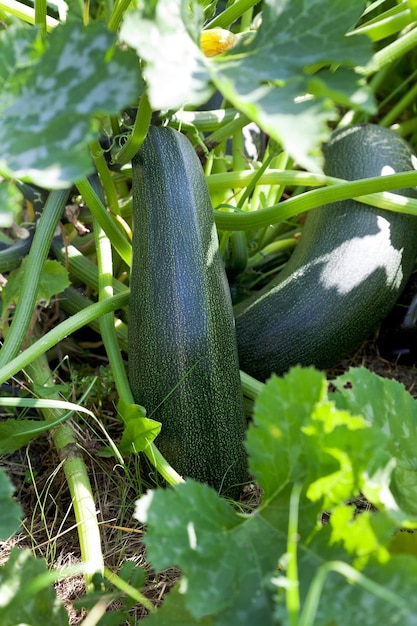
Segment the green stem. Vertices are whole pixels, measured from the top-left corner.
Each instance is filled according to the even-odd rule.
[[[62,423],[51,431],[52,439],[61,461],[66,479],[70,492],[76,521],[82,560],[87,568],[86,580],[87,590],[91,589],[92,575],[97,572],[103,573],[104,565],[100,535],[94,499],[85,463],[71,427],[68,423]],[[54,390],[54,383],[47,359],[44,353],[27,366],[26,372],[38,391],[40,387],[45,387],[47,399],[61,400],[58,392]],[[60,418],[62,411],[44,408],[39,409],[45,420]]]
[[[265,192],[265,187],[259,184],[255,189],[253,195],[253,201],[256,201],[258,196],[263,192],[262,202],[264,207],[279,203],[285,190],[285,185],[270,186],[269,190]],[[257,249],[260,250],[275,240],[277,236],[283,234],[283,229],[287,230],[287,225],[284,223],[279,223],[275,225],[267,227],[261,231],[259,231],[259,235],[257,235]],[[290,159],[286,152],[282,152],[278,156],[274,158],[271,164],[274,168],[284,170],[289,166]],[[254,206],[261,206],[260,198]]]
[[[417,43],[417,26],[375,53],[369,63],[364,67],[357,69],[366,76],[368,76],[376,72],[385,66],[390,64],[415,48]]]
[[[368,204],[397,212],[417,215],[417,200],[394,194],[375,193],[416,186],[417,182],[417,172],[403,172],[403,173],[352,181],[348,181],[328,187],[312,190],[296,196],[272,206],[258,211],[234,213],[218,210],[214,211],[216,224],[219,230],[247,230],[261,228],[284,220],[322,205],[342,200],[353,199]]]
[[[91,212],[105,232],[109,238],[113,246],[128,266],[131,264],[131,247],[121,226],[112,218],[95,192],[90,182],[86,179],[81,179],[76,185],[88,206]]]
[[[234,272],[239,273],[243,272],[246,267],[248,259],[248,248],[246,234],[241,231],[234,231],[228,235],[230,250],[230,267]],[[247,162],[245,158],[244,151],[245,147],[243,134],[240,130],[235,132],[232,138],[232,167],[234,171],[241,171],[247,169]],[[234,200],[238,199],[237,208],[243,208],[246,200],[249,196],[246,188],[243,192],[239,192]],[[222,240],[223,248],[227,241]]]
[[[205,27],[207,29],[216,27],[227,28],[242,15],[257,4],[258,4],[259,0],[237,0],[234,4],[230,6],[217,16],[210,21]]]
[[[415,102],[417,95],[417,83],[414,83],[407,91],[404,96],[400,99],[390,108],[388,112],[379,122],[380,125],[387,127],[394,123],[396,119],[398,119],[403,111],[405,111],[411,105]]]
[[[245,150],[244,142],[244,138],[241,129],[233,134],[232,141],[232,167],[234,171],[243,171],[247,169],[247,162],[244,155],[244,148]]]
[[[58,190],[50,193],[39,221],[27,259],[25,270],[22,280],[21,291],[23,295],[18,301],[10,329],[7,333],[3,346],[0,351],[0,368],[4,366],[17,355],[26,336],[36,304],[39,282],[43,267],[58,223],[61,217],[69,195],[69,190]]]
[[[105,578],[117,588],[136,602],[142,604],[150,613],[155,612],[155,608],[148,598],[147,598],[134,587],[118,576],[113,573],[113,572],[106,567],[104,569],[104,574]]]
[[[335,184],[344,180],[331,177],[318,173],[302,172],[295,170],[271,169],[265,172],[264,171],[258,179],[258,171],[247,170],[236,172],[228,172],[214,173],[207,177],[207,184],[211,193],[232,188],[249,186],[253,179],[257,179],[257,184],[274,185],[284,185],[295,186],[299,185],[308,186],[317,186]]]
[[[316,616],[320,598],[325,582],[327,575],[331,572],[336,572],[350,581],[358,585],[384,602],[387,602],[398,608],[401,613],[404,609],[404,600],[396,594],[390,591],[386,585],[382,586],[368,578],[348,564],[342,561],[328,561],[319,567],[309,588],[299,622],[297,626],[314,626]]]
[[[3,10],[7,13],[9,13],[30,24],[35,24],[35,9],[15,0],[4,0],[0,2],[0,10]],[[47,30],[49,31],[56,27],[59,23],[59,21],[49,16],[46,16],[46,20]]]
[[[5,382],[10,378],[30,364],[33,360],[53,347],[69,335],[79,329],[88,324],[102,315],[107,313],[127,306],[129,299],[129,294],[127,290],[126,292],[112,297],[103,302],[97,302],[85,308],[59,324],[27,348],[17,356],[0,367],[0,384]]]
[[[251,27],[253,18],[253,7],[252,7],[246,11],[242,16],[241,19],[240,28],[240,32],[248,31]]]
[[[246,188],[244,192],[241,196],[238,203],[238,208],[243,208],[244,204],[249,197],[251,195],[255,188],[261,182],[259,182],[262,178],[262,176],[267,169],[270,163],[274,157],[271,154],[262,164],[252,177]]]
[[[99,322],[101,334],[106,351],[113,374],[119,398],[126,404],[134,404],[134,399],[130,387],[127,375],[117,339],[112,311],[100,317]],[[99,276],[99,297],[102,302],[109,301],[113,296],[112,278],[113,272],[111,243],[96,222],[94,228],[96,241],[97,257]],[[153,444],[144,452],[160,474],[166,479],[169,484],[177,484],[183,481],[176,471],[172,468]]]
[[[211,143],[220,143],[236,133],[249,123],[249,119],[242,114],[240,114],[218,128],[213,133],[206,137],[205,141],[208,146]]]
[[[248,398],[252,400],[256,400],[258,395],[261,393],[265,386],[265,384],[252,377],[241,370],[240,375],[242,386],[243,394]]]
[[[349,34],[351,35],[362,34],[366,35],[372,39],[372,41],[378,41],[399,32],[406,27],[413,21],[411,15],[410,8],[402,9],[400,5],[397,6],[387,11],[374,20],[371,20],[357,28]]]
[[[90,146],[90,150],[107,199],[107,205],[113,214],[120,214],[118,203],[118,199],[116,189],[105,158],[102,149],[98,140],[95,140]]]
[[[132,132],[126,142],[115,157],[115,162],[119,164],[126,164],[133,158],[138,151],[144,140],[148,131],[152,115],[152,110],[147,96],[145,93],[141,98]]]
[[[188,111],[182,110],[178,111],[169,118],[169,125],[177,129],[193,127],[202,132],[212,132],[222,127],[226,124],[240,117],[241,115],[236,109],[230,108],[225,109],[221,109],[205,111]]]
[[[286,605],[290,620],[289,619],[290,626],[298,626],[300,607],[299,585],[298,572],[297,550],[298,540],[298,527],[299,505],[300,496],[302,488],[302,484],[296,483],[293,487],[291,493],[289,507],[289,517],[287,541],[287,553],[288,557],[287,576],[289,583],[286,595]]]
[[[97,292],[99,285],[99,273],[97,265],[84,256],[74,245],[65,245],[60,237],[57,237],[52,240],[51,248],[57,260],[68,269],[70,276],[75,278],[79,281],[84,283]],[[115,278],[113,278],[112,285],[115,293],[121,293],[126,291],[128,287]]]
[[[46,22],[47,14],[47,4],[46,0],[35,0],[35,25],[39,27],[42,35],[45,35],[47,31],[47,26]]]
[[[117,31],[119,27],[123,17],[131,2],[131,0],[116,0],[108,24],[108,29],[113,32]]]
[[[185,482],[184,480],[176,471],[167,461],[155,445],[153,443],[144,450],[144,454],[157,470],[161,476],[165,479],[168,484],[172,485],[179,484]]]
[[[293,250],[297,244],[297,241],[295,237],[292,237],[271,242],[265,246],[258,252],[251,257],[248,262],[248,267],[250,268],[255,266],[260,263],[264,262],[268,255],[275,255],[278,253],[287,252]]]
[[[118,396],[125,402],[129,404],[135,403],[131,392],[115,329],[113,311],[102,315],[99,319],[99,325],[102,338],[113,374]],[[111,245],[109,240],[95,219],[94,224],[94,230],[96,243],[97,259],[97,263],[99,278],[99,301],[105,301],[113,296],[113,274],[112,251]]]
[[[60,306],[68,315],[73,315],[93,304],[93,301],[82,295],[78,290],[73,287],[68,287],[60,296]],[[122,351],[127,352],[127,325],[115,316],[114,318],[114,324],[118,342]],[[98,320],[94,319],[89,323],[89,327],[98,334],[100,334],[100,328]]]

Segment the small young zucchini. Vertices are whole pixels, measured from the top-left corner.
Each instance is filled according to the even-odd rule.
[[[353,351],[373,332],[395,304],[414,266],[417,248],[417,217],[382,210],[351,200],[324,205],[308,213],[300,241],[286,266],[279,276],[257,294],[238,305],[235,311],[240,369],[263,381],[274,372],[280,375],[296,364],[328,368]],[[394,131],[371,124],[350,126],[336,131],[324,147],[325,173],[332,176],[353,180],[416,169],[412,148]],[[417,198],[417,192],[415,188],[396,191],[402,195]]]
[[[239,370],[233,312],[230,295],[220,252],[210,199],[204,174],[199,160],[191,144],[185,136],[168,127],[151,127],[143,145],[132,163],[133,187],[133,215],[134,225],[128,330],[130,384],[136,401],[146,408],[148,416],[161,422],[163,427],[155,443],[167,459],[180,474],[209,484],[225,495],[236,497],[247,479],[246,455],[244,445],[246,427]]]

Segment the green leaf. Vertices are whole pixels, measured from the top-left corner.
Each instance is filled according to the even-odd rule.
[[[40,278],[37,297],[37,303],[41,303],[46,307],[53,296],[64,291],[70,284],[67,270],[57,261],[49,259],[45,261]],[[17,304],[21,294],[22,277],[25,271],[28,257],[24,257],[20,267],[10,273],[7,283],[3,290],[3,312]]]
[[[337,572],[330,572],[325,579],[325,584],[314,626],[327,626],[335,623],[339,626],[351,626],[357,622],[359,614],[361,623],[368,625],[384,624],[384,626],[417,626],[417,597],[415,590],[417,583],[417,561],[414,557],[396,556],[386,563],[370,564],[362,573],[364,577],[364,582],[369,589],[365,588],[360,584],[349,584],[347,580]]]
[[[389,560],[388,546],[395,530],[394,522],[384,513],[375,513],[369,510],[357,514],[352,506],[341,505],[332,511],[329,522],[331,530],[330,544],[341,542],[347,554],[354,556],[354,564],[357,569],[362,569],[370,559],[374,561],[385,562]]]
[[[18,420],[14,419],[8,419],[4,421],[0,421],[0,454],[9,454],[21,448],[38,435],[51,429],[69,419],[75,411],[86,413],[94,418],[94,414],[90,411],[82,406],[65,401],[42,399],[0,398],[0,406],[16,406],[33,407],[39,409],[45,408],[52,409],[60,409],[65,411],[62,415],[56,418],[41,421],[25,419]]]
[[[149,16],[147,7],[126,14],[120,30],[120,38],[137,51],[138,55],[145,61],[144,76],[147,80],[149,100],[153,109],[179,109],[185,104],[201,104],[209,98],[214,89],[209,85],[210,77],[205,65],[205,59],[197,44],[199,33],[195,23],[202,25],[202,14],[197,3],[183,0],[158,0],[153,15]],[[197,11],[197,17],[192,25],[192,18]],[[190,26],[193,30],[190,35]]]
[[[265,498],[269,498],[293,480],[303,480],[308,472],[304,452],[304,437],[300,436],[301,427],[306,424],[314,410],[315,404],[325,399],[327,384],[323,374],[312,368],[308,369],[294,368],[283,378],[272,376],[256,400],[253,421],[247,436],[247,448],[249,455],[249,469],[263,490]]]
[[[380,442],[377,434],[370,438],[367,432],[367,443],[358,447],[363,438],[363,429],[369,427],[364,419],[336,408],[327,395],[327,382],[323,374],[312,368],[292,368],[283,378],[272,377],[256,399],[253,421],[248,431],[247,446],[250,458],[249,465],[251,471],[264,492],[265,498],[269,498],[287,485],[296,482],[309,482],[308,497],[316,502],[322,498],[324,507],[341,502],[358,491],[361,485],[361,469],[368,460],[367,451]],[[349,454],[353,450],[356,457],[355,469]],[[354,451],[359,447],[360,455]]]
[[[159,433],[161,429],[161,423],[152,419],[146,417],[146,412],[143,406],[132,404],[127,404],[123,401],[119,401],[118,406],[118,411],[124,423],[124,428],[122,437],[118,447],[121,453],[126,453],[134,451],[136,453],[144,450],[152,443]]]
[[[302,429],[309,437],[310,455],[317,458],[318,462],[316,479],[310,474],[307,496],[314,501],[321,500],[325,509],[330,509],[334,506],[360,493],[363,489],[368,477],[369,459],[373,454],[375,449],[383,448],[386,438],[383,432],[372,429],[362,416],[355,416],[346,411],[338,409],[330,401],[317,406],[312,416],[312,423]]]
[[[4,110],[12,103],[25,84],[31,67],[39,53],[36,46],[37,30],[27,25],[21,23],[18,25],[12,25],[6,29],[2,30],[0,38],[0,111]]]
[[[138,501],[135,516],[148,526],[144,541],[150,563],[157,571],[177,566],[183,575],[167,606],[148,619],[149,623],[169,626],[182,619],[191,626],[211,617],[212,626],[248,626],[257,623],[267,626],[290,623],[285,591],[297,584],[302,609],[308,611],[302,626],[329,626],[337,615],[337,626],[352,624],[355,607],[364,605],[365,623],[373,624],[372,611],[381,619],[385,611],[392,621],[399,606],[404,623],[411,625],[415,602],[399,591],[401,580],[409,574],[390,553],[395,522],[388,512],[359,512],[345,501],[374,479],[370,469],[386,468],[386,453],[374,453],[388,444],[389,436],[363,416],[355,404],[352,408],[353,414],[329,399],[327,382],[323,374],[314,368],[293,368],[284,378],[271,377],[256,400],[253,421],[248,433],[247,445],[251,470],[264,491],[264,499],[251,515],[240,514],[206,485],[190,481],[172,488],[149,492]],[[297,532],[297,580],[293,579],[289,564],[291,547],[288,534],[291,497],[296,483],[303,486],[299,502]],[[330,518],[327,525],[319,522],[327,504],[330,508]],[[310,604],[313,599],[318,603],[317,618]],[[336,400],[343,396],[332,392],[330,397]]]
[[[147,626],[213,626],[214,623],[211,617],[205,617],[198,619],[192,616],[187,610],[185,606],[185,595],[181,591],[180,587],[177,585],[168,593],[164,600],[162,607],[153,614],[146,618],[143,623]]]
[[[352,109],[360,109],[372,114],[375,109],[375,105],[371,91],[368,89],[351,69],[342,67],[334,71],[323,70],[312,76],[308,83],[308,89],[310,93],[319,98],[328,99],[330,107],[332,102]]]
[[[197,620],[214,614],[213,624],[217,626],[249,626],[255,623],[272,626],[272,598],[269,578],[278,562],[282,544],[274,542],[274,533],[266,520],[256,514],[249,516],[241,516],[209,486],[191,481],[165,490],[150,491],[137,502],[135,517],[148,525],[145,540],[149,560],[156,569],[165,569],[172,566],[179,566],[184,575],[179,589],[186,594],[184,602],[188,612]]]
[[[375,429],[367,419],[360,414],[361,404],[345,407],[329,400],[326,380],[323,374],[312,368],[292,368],[283,378],[272,377],[256,399],[253,421],[248,431],[247,442],[250,470],[263,490],[266,499],[276,494],[287,485],[299,482],[307,485],[307,497],[314,502],[321,502],[324,509],[329,509],[358,494],[368,482],[369,472],[384,471],[390,460],[384,450],[388,436],[380,429]]]
[[[415,452],[417,437],[417,402],[398,381],[383,378],[364,368],[353,368],[333,382],[339,393],[334,394],[337,406],[352,411],[360,411],[372,426],[372,430],[381,434],[380,444],[369,454],[368,473],[369,478],[364,487],[364,493],[372,503],[385,509],[390,516],[399,523],[409,520],[417,521],[417,458]]]
[[[24,516],[20,505],[15,502],[12,497],[13,489],[12,485],[4,469],[0,467],[0,508],[1,512],[0,521],[0,540],[6,540],[18,530],[20,525],[20,519]]]
[[[26,84],[20,84],[16,97],[16,84],[11,78],[7,83],[7,89],[0,103],[7,102],[7,108],[3,109],[0,130],[0,140],[2,147],[0,169],[7,174],[25,180],[30,180],[45,188],[66,188],[74,181],[91,173],[93,169],[88,147],[89,142],[98,136],[98,127],[93,118],[97,115],[116,114],[125,106],[136,102],[143,88],[136,55],[129,51],[124,51],[114,48],[115,35],[109,32],[101,21],[85,26],[74,19],[55,28],[46,41],[46,49],[25,75]]]
[[[68,626],[68,619],[66,611],[57,597],[52,585],[36,590],[36,581],[48,572],[44,559],[36,559],[29,550],[24,550],[13,548],[6,564],[0,568],[0,623],[4,626],[28,625],[33,626],[45,626],[45,624],[54,624],[54,626]]]
[[[361,83],[360,76],[354,73],[354,66],[366,65],[372,55],[371,42],[365,37],[351,38],[344,36],[358,19],[365,6],[363,1],[333,0],[330,6],[328,0],[285,0],[278,2],[264,0],[262,14],[262,23],[255,37],[244,41],[226,54],[211,60],[208,66],[215,85],[230,102],[275,139],[280,142],[295,160],[308,169],[317,167],[321,162],[317,155],[317,146],[330,135],[326,124],[336,116],[335,103],[330,102],[328,96],[339,94],[336,102],[341,100],[350,101],[351,93],[355,91],[355,105],[370,111],[376,110],[371,102],[369,93]],[[321,71],[330,67],[343,68],[343,81],[338,81],[336,92],[334,80],[328,72]],[[312,82],[314,74],[317,82]],[[321,83],[319,90],[317,80]]]

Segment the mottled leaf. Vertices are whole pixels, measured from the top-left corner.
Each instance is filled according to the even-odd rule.
[[[275,541],[275,533],[263,518],[255,514],[248,516],[239,515],[228,503],[207,486],[190,480],[173,488],[148,493],[138,501],[135,516],[142,522],[146,521],[148,529],[145,538],[149,560],[156,569],[163,569],[174,566],[179,567],[184,574],[181,585],[181,591],[186,592],[185,607],[194,618],[200,619],[208,615],[215,616],[213,623],[217,626],[249,626],[258,620],[265,626],[271,625],[272,605],[271,589],[268,583],[271,573],[276,565],[283,545]]]
[[[264,130],[281,143],[300,164],[308,168],[317,168],[321,161],[317,157],[317,146],[330,135],[326,124],[336,116],[335,102],[349,101],[353,93],[355,101],[354,105],[370,111],[375,110],[372,100],[359,75],[355,75],[353,68],[357,65],[365,65],[371,56],[371,44],[366,37],[346,37],[346,33],[356,22],[366,4],[361,0],[333,0],[330,6],[328,0],[284,0],[280,2],[264,0],[262,14],[262,23],[255,37],[245,39],[242,43],[227,54],[209,62],[210,75],[217,87],[234,106],[245,113]],[[335,76],[343,67],[343,80],[335,81],[334,77],[321,71],[331,66],[336,69]],[[336,96],[334,103],[330,99]]]
[[[154,109],[179,109],[185,104],[200,104],[207,100],[213,91],[203,55],[197,44],[198,32],[190,33],[186,26],[190,24],[194,12],[199,8],[197,3],[187,3],[183,0],[159,0],[156,5],[154,14],[149,18],[146,8],[133,12],[127,13],[123,22],[120,33],[120,38],[137,51],[140,57],[146,61],[144,75],[147,81],[150,102]],[[202,26],[202,13],[200,24]]]
[[[102,114],[116,114],[125,106],[136,103],[143,87],[136,55],[129,51],[123,51],[114,47],[115,35],[109,32],[101,21],[85,26],[74,19],[67,23],[58,26],[47,38],[45,51],[25,75],[25,83],[21,85],[16,96],[16,84],[10,78],[4,98],[12,92],[13,102],[3,109],[0,130],[0,140],[2,147],[0,169],[7,174],[34,182],[46,188],[64,188],[74,181],[92,172],[92,163],[87,144],[98,135],[98,128],[94,116]]]

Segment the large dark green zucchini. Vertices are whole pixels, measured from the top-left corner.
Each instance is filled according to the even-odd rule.
[[[143,146],[133,160],[133,212],[134,226],[128,331],[130,383],[136,402],[144,406],[149,416],[162,422],[162,430],[156,441],[157,446],[177,471],[181,474],[209,484],[226,495],[236,496],[247,479],[246,456],[244,447],[245,425],[232,305],[218,243],[210,199],[202,167],[190,142],[178,132],[165,127],[151,127]]]
[[[278,277],[257,294],[237,306],[235,312],[240,368],[262,381],[273,372],[281,374],[296,364],[328,368],[353,351],[372,333],[394,305],[414,266],[417,248],[417,218],[374,208],[354,201],[344,201],[330,204],[313,210],[308,214],[300,241],[286,266]],[[366,124],[348,127],[335,132],[324,149],[326,175],[353,180],[414,169],[412,148],[393,131],[374,125]],[[417,197],[416,189],[406,189],[395,192],[406,196]]]

